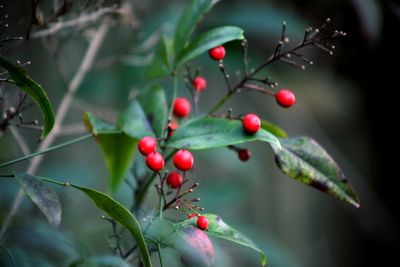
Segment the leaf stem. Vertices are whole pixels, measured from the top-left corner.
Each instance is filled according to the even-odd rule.
[[[165,266],[163,264],[161,249],[160,243],[158,242],[156,243],[157,247],[157,250],[159,258],[160,264],[161,267]]]
[[[22,161],[38,156],[46,153],[60,149],[85,140],[90,138],[94,135],[92,134],[87,134],[85,135],[80,137],[66,142],[60,144],[34,153],[5,162],[1,164],[0,163],[0,168],[15,164]]]

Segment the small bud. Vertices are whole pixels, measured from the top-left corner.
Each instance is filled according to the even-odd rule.
[[[64,184],[62,185],[66,186],[70,186],[70,183],[68,182],[64,182]]]
[[[15,113],[15,111],[16,111],[14,107],[13,106],[9,108],[9,112],[11,113]]]
[[[188,192],[192,193],[194,191],[191,187],[188,191]]]
[[[300,68],[303,70],[307,69],[306,68],[306,66],[304,65],[300,65]]]
[[[290,39],[287,37],[286,36],[283,40],[283,41],[285,44],[289,43]]]
[[[287,58],[291,58],[293,56],[289,53],[287,53],[286,56]]]
[[[329,54],[332,55],[333,55],[333,51],[329,51]]]
[[[314,62],[313,61],[309,61],[310,66],[311,65],[314,65]]]
[[[333,46],[332,44],[331,49],[335,49],[336,48],[334,44]]]
[[[38,120],[34,120],[33,123],[34,125],[38,125],[39,123],[39,121]]]
[[[179,210],[179,206],[178,205],[174,207],[176,210]]]
[[[326,19],[326,23],[328,23],[332,20],[329,18],[328,18]]]
[[[287,24],[285,20],[284,22],[283,20],[282,25],[286,27]]]
[[[319,33],[319,29],[318,28],[314,30],[316,31],[314,32]]]

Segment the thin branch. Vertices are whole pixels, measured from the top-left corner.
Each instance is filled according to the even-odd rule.
[[[31,154],[29,147],[25,141],[23,137],[19,132],[18,129],[17,129],[12,126],[8,128],[21,149],[24,155],[28,155]]]
[[[106,7],[101,9],[100,9],[95,12],[87,14],[80,15],[79,17],[67,21],[63,21],[52,24],[50,28],[38,31],[32,34],[31,38],[39,38],[54,34],[62,30],[70,28],[78,27],[82,27],[87,24],[94,22],[98,20],[102,17],[106,15],[115,14],[120,14],[124,11],[122,9],[114,7]]]
[[[272,91],[268,90],[267,89],[253,84],[248,84],[246,83],[241,87],[245,88],[255,91],[256,91],[266,94],[273,96],[275,95]]]
[[[60,131],[60,136],[66,136],[71,135],[82,134],[86,132],[87,131],[85,128],[85,127],[82,122],[78,122],[80,123],[74,123],[66,125],[63,126]]]
[[[116,243],[116,248],[120,257],[124,257],[124,254],[121,247],[120,240],[120,234],[119,234],[117,229],[117,225],[116,221],[110,218],[108,218],[104,216],[101,217],[101,218],[107,221],[112,225],[112,229],[113,233],[110,237],[115,239]]]

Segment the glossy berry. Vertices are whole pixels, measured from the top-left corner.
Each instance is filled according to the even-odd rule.
[[[238,156],[241,161],[248,161],[250,159],[251,155],[251,154],[250,150],[246,149],[240,149],[238,152]]]
[[[191,219],[197,216],[197,214],[196,213],[192,213],[188,215],[188,219]]]
[[[218,46],[209,50],[209,54],[211,58],[217,61],[222,60],[225,56],[225,48],[222,46]]]
[[[198,76],[194,79],[193,84],[193,86],[195,90],[200,91],[204,91],[206,88],[206,81],[203,77],[199,76]]]
[[[183,183],[183,178],[181,174],[177,172],[171,172],[167,177],[167,184],[172,188],[179,188]]]
[[[151,153],[156,151],[157,146],[157,142],[156,139],[150,136],[145,136],[139,141],[138,145],[138,149],[142,155],[146,156]]]
[[[146,163],[148,167],[149,168],[154,171],[157,172],[161,170],[163,168],[164,164],[164,159],[162,155],[160,153],[156,152],[153,152],[146,156]]]
[[[173,158],[174,166],[178,169],[182,171],[187,171],[193,168],[194,161],[192,153],[187,150],[179,150],[174,156]]]
[[[246,132],[252,134],[256,133],[260,128],[261,124],[260,118],[255,114],[254,114],[251,113],[244,116],[242,122],[243,127]]]
[[[191,108],[190,102],[185,98],[181,97],[182,98],[177,98],[174,103],[173,109],[173,113],[176,117],[181,118],[186,117],[189,115]]]
[[[176,122],[172,121],[171,121],[168,126],[168,138],[169,138],[173,135],[175,130],[178,128],[179,128],[179,126]]]
[[[199,216],[197,220],[197,225],[199,229],[204,230],[208,229],[208,225],[209,223],[208,219],[204,216]]]
[[[283,89],[279,91],[278,92],[275,96],[277,102],[281,107],[288,108],[295,104],[296,101],[294,93],[292,91],[284,89]]]

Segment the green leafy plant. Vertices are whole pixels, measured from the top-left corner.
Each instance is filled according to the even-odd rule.
[[[84,115],[83,122],[89,134],[55,146],[51,146],[55,133],[50,132],[55,122],[59,127],[65,115],[55,117],[44,89],[31,79],[21,67],[0,55],[0,65],[10,76],[3,81],[14,83],[37,103],[42,112],[44,124],[41,138],[51,138],[36,152],[0,164],[1,168],[92,138],[96,141],[103,154],[109,173],[109,189],[107,193],[70,183],[33,175],[37,167],[28,168],[27,173],[17,172],[0,176],[15,179],[24,191],[43,213],[51,224],[59,225],[61,220],[61,205],[56,193],[46,183],[77,189],[89,198],[105,214],[103,218],[112,224],[118,257],[97,257],[73,261],[72,266],[126,266],[128,261],[136,263],[135,259],[140,258],[140,266],[152,266],[151,254],[156,252],[161,266],[165,266],[163,262],[162,249],[172,248],[182,251],[199,249],[199,244],[192,240],[193,236],[206,244],[207,252],[196,251],[203,254],[194,266],[212,266],[214,252],[207,235],[227,240],[254,250],[261,255],[261,265],[266,265],[267,261],[265,254],[254,242],[214,214],[203,214],[203,208],[196,203],[200,200],[187,198],[199,184],[190,182],[191,170],[196,164],[196,159],[190,151],[202,150],[215,148],[230,149],[238,154],[240,160],[247,161],[250,157],[249,150],[237,146],[256,141],[269,144],[273,150],[278,168],[286,175],[359,208],[358,197],[334,160],[317,142],[308,137],[287,137],[286,132],[266,119],[261,119],[255,114],[239,115],[241,111],[220,112],[224,104],[239,91],[255,91],[275,98],[280,107],[289,108],[296,103],[294,92],[284,89],[274,92],[278,85],[275,81],[262,75],[261,71],[277,60],[300,69],[306,69],[305,64],[314,64],[302,52],[303,47],[314,46],[331,54],[334,47],[333,41],[346,33],[328,30],[329,19],[318,29],[307,29],[301,43],[289,48],[289,39],[286,35],[286,23],[283,23],[281,39],[272,55],[262,64],[250,70],[247,41],[243,30],[235,26],[225,26],[194,34],[196,27],[206,14],[219,1],[207,0],[193,0],[183,13],[175,26],[174,36],[164,35],[159,41],[152,60],[145,71],[149,79],[149,87],[139,92],[114,123],[107,122],[88,112]],[[206,79],[197,71],[193,74],[188,62],[208,51],[218,66],[226,83],[227,93],[206,112],[200,113],[198,105],[202,91],[213,85],[206,85]],[[228,41],[241,47],[243,53],[243,74],[234,85],[223,60],[224,56],[229,53],[224,46]],[[122,186],[124,181],[128,184],[134,197],[132,207],[126,207],[111,196]],[[147,164],[148,168],[144,175],[135,175],[135,185],[130,185],[127,176],[134,161],[138,164]],[[158,195],[158,207],[141,213],[148,192],[153,189],[154,185]],[[154,85],[151,78],[164,77],[172,82],[171,98],[167,97],[166,91],[161,85]],[[192,103],[179,97],[179,82],[182,78],[193,96]],[[119,245],[120,236],[124,234],[125,228],[133,239],[131,249],[124,251]],[[107,27],[102,24],[95,38],[104,38]],[[172,179],[166,166],[172,160],[176,170]],[[78,87],[72,82],[68,92],[70,98]],[[165,211],[174,209],[183,215],[170,216]],[[92,52],[97,48],[94,43],[88,50]],[[149,216],[153,219],[149,222],[142,218]],[[64,114],[61,107],[57,114]],[[182,243],[189,245],[182,249]],[[138,145],[141,155],[136,152]]]

